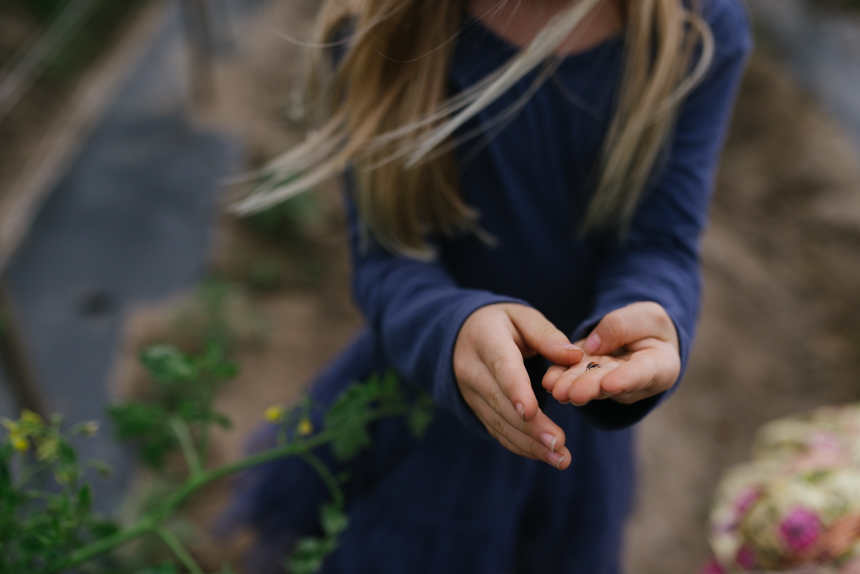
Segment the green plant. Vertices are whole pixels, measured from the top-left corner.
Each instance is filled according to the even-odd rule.
[[[253,232],[265,240],[294,242],[303,238],[311,228],[320,224],[323,219],[323,210],[315,194],[309,192],[300,194],[266,209],[248,216],[244,220]]]
[[[47,574],[71,571],[116,572],[119,558],[107,559],[115,550],[132,541],[150,536],[161,540],[185,571],[195,574],[204,572],[170,526],[170,521],[188,499],[205,486],[240,471],[283,457],[300,456],[309,463],[328,485],[332,498],[319,509],[323,537],[300,539],[284,566],[293,574],[308,574],[317,570],[326,556],[336,548],[338,536],[348,525],[341,482],[312,451],[327,444],[340,460],[355,456],[372,442],[367,425],[384,417],[407,416],[413,431],[423,433],[432,418],[432,401],[424,395],[413,397],[404,392],[395,376],[376,377],[350,387],[324,415],[321,429],[315,430],[308,415],[315,406],[307,399],[290,411],[272,406],[265,416],[282,427],[276,447],[216,468],[205,467],[211,425],[230,426],[225,415],[212,411],[213,397],[219,386],[237,373],[237,366],[225,356],[223,346],[212,342],[200,355],[188,355],[164,344],[143,350],[141,360],[157,386],[147,401],[132,401],[109,409],[120,439],[136,443],[146,464],[163,473],[168,455],[177,450],[184,459],[184,475],[169,492],[151,505],[129,526],[121,528],[92,514],[92,492],[84,476],[88,466],[107,472],[98,461],[79,462],[69,437],[98,431],[94,423],[82,423],[65,431],[59,415],[47,422],[26,410],[17,421],[2,420],[7,432],[0,444],[0,572],[7,574]],[[149,565],[138,574],[175,574],[179,571],[173,563]],[[225,574],[231,571],[228,565],[221,572]]]
[[[265,342],[268,326],[265,317],[241,285],[225,280],[216,276],[205,279],[192,295],[181,300],[173,313],[172,332],[176,339],[183,342],[182,347],[194,350],[199,350],[212,343],[220,345],[228,352],[233,352],[238,346],[245,345],[260,346]]]
[[[253,262],[249,271],[247,280],[251,287],[260,291],[271,291],[281,286],[284,280],[284,272],[282,263],[278,259],[271,257],[263,257]]]

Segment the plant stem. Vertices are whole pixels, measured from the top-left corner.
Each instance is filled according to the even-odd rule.
[[[337,479],[323,462],[308,450],[300,455],[307,463],[311,465],[314,469],[321,477],[326,484],[330,491],[334,502],[339,508],[343,508],[345,500],[343,492],[338,483]]]
[[[164,542],[189,571],[192,574],[204,574],[202,569],[177,537],[169,530],[161,526],[157,526],[151,530],[155,534]]]
[[[172,417],[169,422],[169,425],[178,439],[182,451],[191,477],[196,477],[202,472],[202,468],[200,459],[194,445],[190,431],[185,421],[177,417]]]
[[[215,379],[210,380],[207,376],[203,381],[201,392],[205,412],[209,413],[209,417],[200,423],[199,444],[199,457],[204,467],[208,456],[210,429],[213,423],[212,416],[213,412],[212,409],[214,398],[213,387],[216,383]]]
[[[205,466],[208,456],[210,429],[213,423],[212,416],[212,398],[210,395],[206,401],[206,412],[210,413],[210,417],[201,423],[200,427],[200,440],[199,457],[203,466]]]
[[[204,486],[221,478],[276,459],[299,454],[331,441],[336,437],[336,431],[326,430],[305,440],[294,442],[241,459],[201,473],[198,477],[190,479],[169,497],[151,514],[156,520],[160,520],[191,495]],[[367,418],[367,423],[383,418],[405,414],[409,412],[408,407],[388,407],[379,410]]]
[[[87,561],[125,543],[152,531],[155,525],[148,517],[144,517],[137,523],[128,529],[100,539],[72,553],[70,557],[64,562],[51,567],[46,570],[47,573],[62,572]]]
[[[333,440],[337,435],[337,430],[326,430],[307,439],[283,445],[192,476],[159,506],[153,511],[145,515],[132,527],[96,541],[72,553],[69,559],[46,570],[46,574],[51,574],[69,570],[80,564],[144,534],[159,528],[158,523],[167,517],[183,502],[201,488],[215,481],[243,470],[281,458],[307,453],[312,449]],[[406,414],[410,409],[405,406],[381,408],[368,417],[365,422],[370,423],[382,418]]]

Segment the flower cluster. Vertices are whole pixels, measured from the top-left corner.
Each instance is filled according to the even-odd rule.
[[[34,436],[41,435],[43,424],[42,418],[37,414],[29,410],[24,409],[18,421],[14,421],[5,417],[0,417],[0,423],[8,432],[7,439],[15,450],[19,452],[26,452],[30,446],[30,442],[29,437]]]
[[[760,428],[755,444],[753,461],[733,468],[722,478],[710,519],[710,541],[715,559],[702,571],[712,574],[770,571],[848,574],[860,573],[860,404],[821,408],[807,415],[776,420]]]
[[[66,433],[61,432],[62,418],[54,415],[48,423],[37,413],[24,409],[17,421],[0,416],[0,424],[7,430],[7,434],[0,442],[0,447],[7,445],[19,453],[26,453],[32,446],[35,451],[35,462],[53,465],[54,477],[58,484],[67,484],[77,481],[84,469],[78,464],[72,448],[67,441],[69,437],[80,434],[92,437],[98,430],[100,424],[96,421],[85,422],[74,426]]]

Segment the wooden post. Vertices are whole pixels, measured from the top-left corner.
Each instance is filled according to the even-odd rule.
[[[0,278],[0,335],[0,357],[15,400],[19,408],[25,408],[40,414],[43,418],[47,416],[46,405],[38,384],[28,356],[25,351],[25,347],[10,294],[4,279]]]
[[[193,100],[196,105],[204,105],[210,102],[214,95],[214,84],[212,70],[213,42],[210,17],[206,0],[180,0],[180,5],[185,31],[187,49],[189,53],[190,73]]]

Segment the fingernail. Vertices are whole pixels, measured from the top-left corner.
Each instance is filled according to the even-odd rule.
[[[524,408],[523,404],[518,402],[519,403],[516,403],[515,407],[520,416],[524,419]]]
[[[585,342],[583,346],[586,352],[590,354],[593,354],[599,349],[601,342],[600,336],[596,332],[592,332],[588,337]]]
[[[563,346],[563,349],[569,351],[573,351],[582,350],[577,346],[572,344],[568,344]]]
[[[547,455],[547,461],[558,469],[560,470],[561,463],[565,460],[565,457],[560,455],[552,452]]]
[[[553,452],[555,452],[555,446],[557,441],[557,437],[549,433],[541,433],[540,438],[542,443]]]

